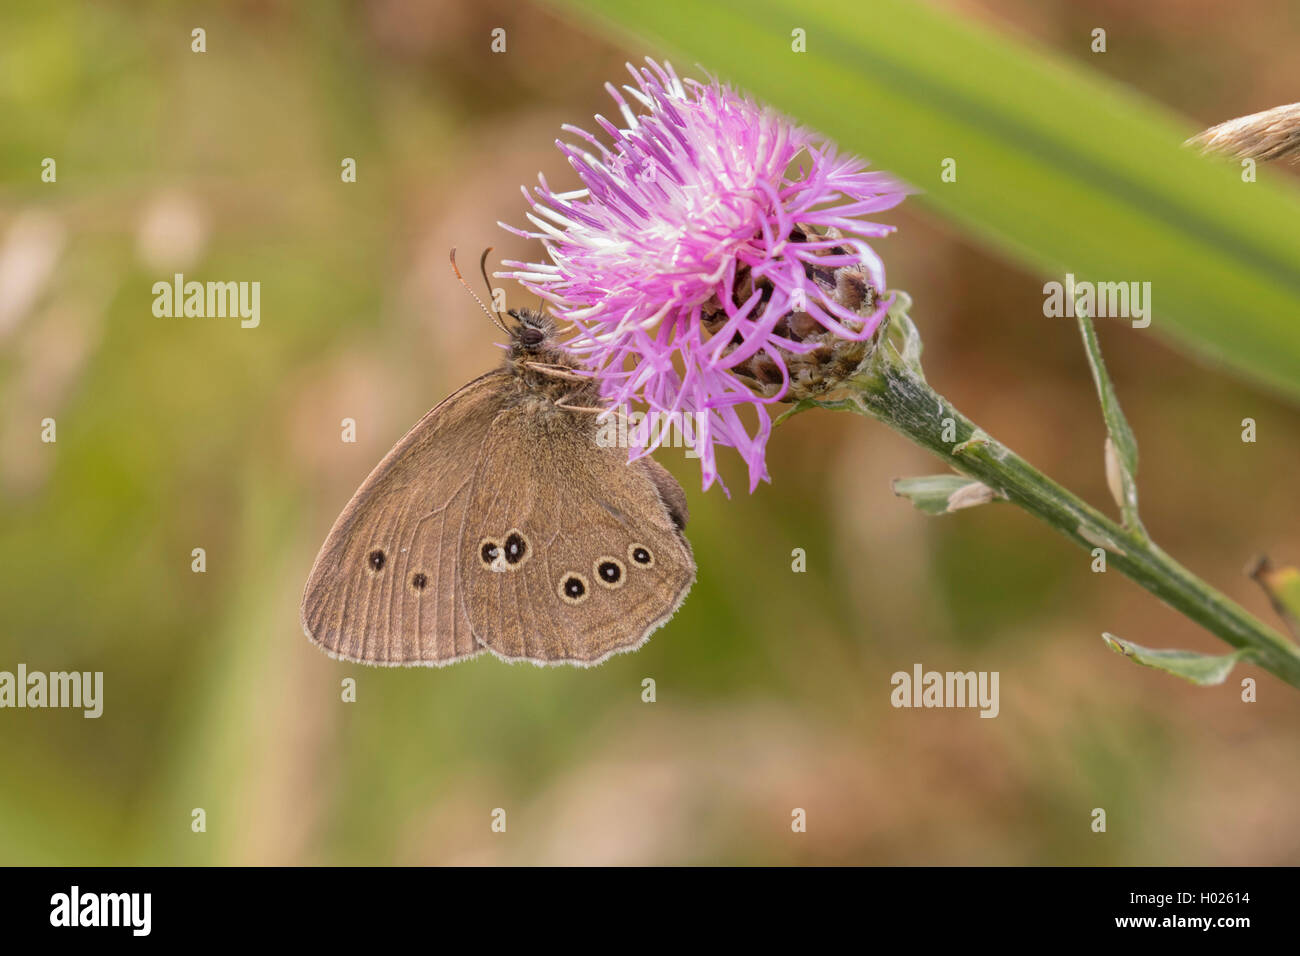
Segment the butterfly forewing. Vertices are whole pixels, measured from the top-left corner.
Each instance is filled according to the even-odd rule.
[[[501,380],[508,374],[500,369],[476,379],[436,406],[394,447],[360,487],[334,525],[314,564],[303,599],[300,618],[309,638],[333,656],[358,662],[386,665],[443,665],[481,652],[457,598],[458,547],[484,440],[502,406]]]

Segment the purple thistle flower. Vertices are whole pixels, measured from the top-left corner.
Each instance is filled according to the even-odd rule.
[[[766,406],[785,397],[790,383],[789,359],[818,349],[817,343],[790,334],[790,315],[803,312],[831,336],[860,342],[873,336],[890,302],[876,295],[866,316],[836,301],[835,289],[813,280],[813,268],[856,267],[877,294],[885,289],[884,265],[864,239],[887,235],[895,228],[858,218],[899,204],[907,190],[886,174],[866,171],[863,161],[839,155],[830,143],[720,83],[678,79],[672,68],[647,59],[648,69],[628,67],[637,85],[623,87],[631,102],[611,84],[605,84],[623,116],[623,129],[598,115],[595,121],[612,141],[608,147],[586,131],[567,125],[562,128],[585,145],[557,142],[585,188],[558,193],[540,176],[527,216],[537,231],[503,228],[544,243],[549,263],[506,262],[501,278],[513,278],[549,302],[555,315],[578,329],[566,345],[599,377],[602,396],[616,405],[641,401],[651,410],[683,422],[687,439],[701,458],[705,490],[718,478],[714,444],[736,447],[748,465],[751,491],[768,477],[764,451],[772,426]],[[738,366],[764,356],[775,366],[773,392],[759,395],[735,373]],[[661,440],[641,429],[642,444],[631,456],[646,454]],[[752,431],[741,419],[746,405],[758,410]]]

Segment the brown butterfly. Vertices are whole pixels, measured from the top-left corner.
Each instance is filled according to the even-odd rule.
[[[676,612],[696,577],[692,551],[683,531],[688,516],[685,494],[674,478],[649,456],[629,462],[626,450],[598,442],[600,405],[596,384],[557,342],[554,321],[541,311],[510,309],[511,327],[474,297],[511,340],[504,365],[463,386],[427,413],[372,471],[335,522],[316,559],[303,598],[300,617],[308,638],[332,657],[371,665],[441,666],[489,651],[502,659],[589,666],[638,647]]]

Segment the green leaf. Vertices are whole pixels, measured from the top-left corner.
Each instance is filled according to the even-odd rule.
[[[1122,512],[1124,527],[1146,536],[1138,514],[1138,498],[1136,480],[1138,457],[1137,442],[1119,403],[1118,398],[1102,357],[1096,331],[1090,316],[1076,307],[1077,319],[1099,398],[1108,434],[1105,450],[1105,467],[1109,487]]]
[[[922,512],[933,515],[941,515],[991,502],[998,497],[993,490],[981,482],[959,475],[935,475],[931,476],[893,480],[892,486],[895,494],[909,499]]]
[[[1249,649],[1241,649],[1225,655],[1208,655],[1190,651],[1150,649],[1104,632],[1103,639],[1111,649],[1143,665],[1161,670],[1202,686],[1211,686],[1223,684],[1237,662],[1250,653]]]
[[[997,32],[947,7],[907,0],[825,0],[816,4],[789,0],[560,0],[588,23],[602,23],[623,33],[630,56],[667,55],[683,72],[713,71],[923,190],[913,201],[923,203],[1015,260],[1058,282],[1069,271],[1081,280],[1150,282],[1154,308],[1150,331],[1175,338],[1295,397],[1300,395],[1300,209],[1300,190],[1264,166],[1257,182],[1246,183],[1234,162],[1200,155],[1180,144],[1199,127],[1089,66],[1085,34],[1073,59],[1052,54],[1006,31]],[[956,160],[956,182],[939,179],[944,159]],[[792,52],[792,31],[806,30],[806,53]],[[1038,315],[1013,318],[1026,323],[1045,321]],[[878,244],[888,260],[890,239]]]
[[[1085,314],[1078,314],[1078,321],[1109,434],[1115,445],[1121,463],[1127,471],[1135,475],[1137,471],[1138,455],[1136,439],[1120,407],[1116,393],[1102,357],[1095,329],[1090,317]]]

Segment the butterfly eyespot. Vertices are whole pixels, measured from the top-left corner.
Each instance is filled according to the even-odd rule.
[[[418,591],[422,590],[427,586],[428,580],[426,575],[421,572],[416,572],[411,579],[411,587]]]
[[[621,562],[615,558],[607,556],[599,558],[594,566],[596,579],[603,585],[611,589],[621,587],[624,582],[624,568]]]
[[[503,545],[505,560],[509,565],[516,566],[528,559],[530,548],[527,538],[517,529],[512,529],[504,540]]]
[[[643,545],[634,543],[628,547],[628,557],[635,563],[644,567],[652,567],[654,564],[654,558],[652,552]]]
[[[385,565],[386,561],[385,553],[381,550],[376,549],[370,552],[367,558],[368,566],[375,572],[381,571]]]
[[[575,572],[569,572],[563,576],[557,590],[558,594],[563,601],[570,604],[577,604],[582,602],[588,594],[588,585],[585,577]]]
[[[479,552],[481,560],[485,567],[493,568],[500,556],[500,548],[497,543],[489,539],[484,539],[480,545]]]

